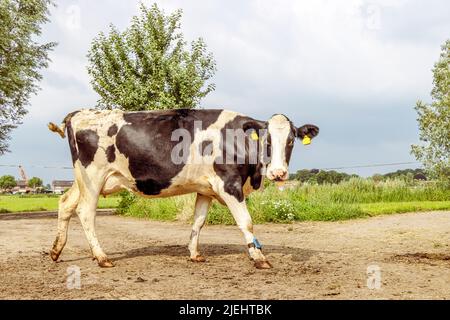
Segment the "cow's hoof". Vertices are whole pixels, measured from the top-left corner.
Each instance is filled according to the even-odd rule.
[[[103,268],[107,268],[114,267],[114,265],[110,260],[106,258],[107,259],[104,259],[98,260],[98,265]]]
[[[193,262],[206,262],[206,261],[205,257],[204,257],[200,255],[195,256],[197,257],[192,257],[189,259]]]
[[[258,269],[268,269],[272,268],[272,266],[269,261],[263,260],[257,260],[254,262],[254,266]]]
[[[55,252],[53,249],[50,252],[50,256],[52,260],[56,262],[58,260],[60,253]]]

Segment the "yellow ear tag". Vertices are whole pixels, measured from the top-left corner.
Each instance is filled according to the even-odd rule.
[[[254,131],[253,131],[250,136],[252,140],[256,140],[255,141],[259,139],[258,134]]]
[[[309,136],[305,135],[302,141],[303,145],[309,145],[311,142],[311,140]]]

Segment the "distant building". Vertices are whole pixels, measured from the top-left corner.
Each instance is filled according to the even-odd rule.
[[[13,193],[26,193],[30,192],[30,188],[27,186],[27,182],[24,180],[17,180],[16,183],[16,188],[15,186],[12,190]]]
[[[64,193],[63,192],[71,187],[72,187],[74,181],[72,180],[53,180],[52,183],[52,189],[53,193],[60,194]]]

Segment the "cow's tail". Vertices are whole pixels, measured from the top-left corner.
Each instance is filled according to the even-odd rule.
[[[50,131],[58,133],[62,138],[65,138],[65,132],[68,124],[71,120],[73,116],[79,112],[80,111],[76,111],[68,114],[63,120],[60,126],[57,125],[51,122],[48,125],[48,127]]]
[[[59,126],[55,124],[52,122],[51,121],[48,125],[48,127],[50,131],[58,133],[62,138],[65,138],[65,134],[66,124],[65,122],[63,123]]]

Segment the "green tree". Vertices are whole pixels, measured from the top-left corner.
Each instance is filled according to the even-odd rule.
[[[101,33],[94,40],[88,55],[89,62],[88,71],[92,78],[91,83],[95,91],[100,95],[99,106],[106,109],[118,108],[126,110],[144,110],[178,108],[193,108],[198,106],[201,99],[215,88],[214,83],[205,84],[215,73],[215,62],[211,53],[207,52],[205,42],[200,38],[192,42],[190,49],[186,48],[187,44],[180,30],[180,20],[182,16],[182,11],[178,10],[168,16],[154,4],[149,8],[141,4],[141,15],[132,17],[131,26],[121,33],[112,24],[108,35]]]
[[[40,69],[47,67],[49,59],[47,55],[48,51],[54,47],[55,43],[41,44],[34,40],[41,34],[41,25],[48,21],[48,7],[52,2],[48,0],[0,0],[0,156],[8,151],[8,142],[11,130],[16,127],[27,112],[26,108],[31,94],[36,93],[39,88],[37,83],[42,77],[39,73]]]
[[[349,179],[354,177],[358,177],[358,176],[354,174],[350,175],[346,173],[340,172],[333,170],[328,171],[322,170],[318,173],[317,173],[315,177],[318,184],[338,184],[343,181],[349,180]]]
[[[407,179],[408,176],[413,177],[418,174],[420,174],[424,175],[424,170],[419,168],[415,169],[408,169],[398,170],[394,172],[390,172],[383,175],[383,178],[388,179],[399,179],[397,178],[403,179]]]
[[[315,174],[310,170],[306,169],[302,169],[297,171],[294,177],[294,179],[298,180],[301,182],[306,182]]]
[[[330,170],[330,171],[314,169],[312,170],[303,169],[298,171],[297,172],[294,178],[302,182],[316,183],[321,184],[337,184],[343,181],[348,180],[351,178],[356,178],[359,176],[355,174],[350,175],[342,172],[338,172],[334,170]]]
[[[17,184],[15,179],[13,176],[9,175],[5,175],[1,177],[0,178],[0,189],[10,189],[14,188]]]
[[[383,175],[377,173],[372,176],[372,180],[375,182],[379,182],[383,181],[384,178]]]
[[[432,100],[431,104],[426,104],[421,101],[418,101],[415,108],[418,114],[418,123],[420,132],[419,139],[424,144],[418,145],[412,145],[411,151],[418,161],[422,162],[426,170],[430,173],[432,177],[445,181],[450,181],[450,98],[449,94],[450,88],[450,39],[443,44],[439,60],[435,64],[433,70],[433,88],[431,94]]]
[[[43,182],[42,179],[41,179],[37,177],[32,177],[32,178],[28,180],[28,185],[30,188],[34,188],[41,187],[43,186]]]

